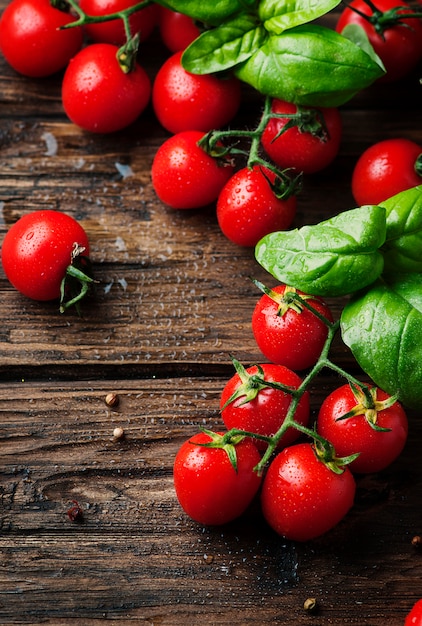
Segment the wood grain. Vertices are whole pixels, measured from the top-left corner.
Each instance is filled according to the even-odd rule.
[[[386,472],[358,479],[357,501],[345,520],[323,538],[299,545],[276,536],[265,524],[256,501],[241,520],[221,528],[204,528],[189,520],[179,507],[172,485],[172,462],[180,444],[202,427],[220,428],[219,394],[233,371],[230,354],[247,364],[261,360],[249,323],[258,294],[249,277],[272,282],[254,260],[253,251],[236,247],[220,234],[213,206],[201,211],[174,211],[158,202],[149,179],[154,152],[168,135],[154,118],[151,106],[130,129],[105,137],[82,132],[66,119],[60,101],[60,75],[37,81],[20,77],[0,58],[0,238],[23,213],[43,208],[59,209],[77,218],[89,233],[96,286],[79,316],[70,312],[60,316],[56,303],[35,303],[20,296],[0,274],[0,624],[94,625],[100,622],[176,626],[207,622],[213,626],[241,624],[400,626],[413,603],[422,596],[421,551],[411,544],[413,536],[421,534],[422,474],[420,459],[422,428],[419,412],[410,414],[410,438],[402,455]],[[343,141],[338,160],[325,171],[304,181],[295,225],[313,223],[354,206],[349,181],[356,158],[365,147],[384,137],[401,135],[422,143],[420,118],[421,92],[417,74],[396,85],[372,87],[342,107]],[[243,105],[232,126],[256,124],[263,103],[245,86]],[[340,382],[326,370],[311,386],[313,416],[325,395]],[[151,78],[167,54],[156,35],[142,57]],[[334,361],[360,374],[347,349],[337,340],[333,348]],[[67,513],[75,499],[83,509],[83,521],[72,522]],[[302,608],[307,597],[316,597],[319,609],[313,616]],[[118,393],[120,404],[112,410],[104,401],[108,392]],[[329,300],[337,317],[345,302]],[[112,436],[117,426],[125,432],[120,440]]]

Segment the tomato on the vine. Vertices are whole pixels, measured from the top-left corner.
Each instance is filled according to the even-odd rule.
[[[401,192],[416,186],[422,184],[422,147],[413,141],[405,138],[391,138],[376,143],[367,148],[358,159],[353,170],[351,183],[353,196],[359,206],[367,204],[377,204]]]
[[[252,501],[261,483],[261,478],[254,469],[260,460],[260,454],[251,440],[244,439],[239,442],[222,442],[223,433],[215,433],[211,436],[207,431],[195,435],[183,444],[176,455],[173,470],[175,491],[180,504],[187,515],[197,522],[206,525],[220,525],[228,523],[243,514]],[[236,458],[236,468],[231,461],[229,445]],[[217,441],[223,447],[207,447],[210,443]]]
[[[342,131],[342,123],[340,113],[336,107],[316,108],[300,106],[278,99],[272,101],[271,112],[280,117],[273,117],[268,121],[261,138],[261,142],[265,151],[278,167],[282,169],[293,168],[306,174],[311,174],[326,168],[337,156],[340,146]]]
[[[422,599],[419,599],[414,605],[411,610],[408,614],[405,619],[404,626],[422,626]]]
[[[296,214],[297,199],[293,192],[285,199],[278,197],[275,182],[275,174],[265,168],[256,165],[252,168],[242,168],[231,177],[220,192],[217,203],[217,217],[219,225],[224,235],[233,242],[241,246],[252,247],[263,237],[271,232],[285,230],[291,225]]]
[[[273,436],[283,424],[292,401],[292,395],[288,391],[274,387],[274,383],[283,385],[291,389],[297,389],[303,381],[296,373],[281,365],[269,364],[254,365],[246,369],[234,360],[237,372],[224,386],[220,399],[221,416],[228,430],[234,428],[269,437]],[[304,426],[308,424],[310,413],[310,402],[309,393],[307,390],[299,400],[294,416],[295,421]],[[295,428],[290,426],[283,435],[278,443],[279,448],[288,445],[297,439],[301,433]],[[256,439],[255,444],[259,449],[263,449],[267,446],[266,442]]]
[[[187,72],[181,64],[182,51],[175,53],[166,60],[157,72],[153,85],[152,96],[153,108],[158,120],[165,129],[172,133],[181,132],[187,130],[200,130],[205,132],[223,127],[230,122],[237,112],[240,105],[241,97],[240,81],[234,76],[223,78],[213,74],[198,75]]]
[[[233,173],[234,167],[229,160],[223,157],[213,157],[197,144],[204,137],[205,133],[195,130],[181,132],[170,137],[160,146],[155,155],[152,165],[152,181],[156,194],[162,202],[175,209],[193,209],[205,206],[215,201],[223,186]]]
[[[184,14],[172,10],[160,5],[159,11],[158,25],[161,39],[166,47],[172,52],[183,50],[200,35],[200,30],[192,18]]]
[[[293,370],[302,370],[314,365],[318,360],[328,335],[328,328],[327,324],[295,297],[297,295],[304,299],[315,311],[326,319],[329,324],[333,322],[331,310],[323,300],[315,296],[309,296],[301,291],[284,285],[278,285],[270,289],[263,287],[264,293],[257,303],[252,315],[252,329],[257,344],[263,355],[273,363],[281,364]]]
[[[300,443],[283,449],[271,463],[264,478],[261,495],[262,511],[267,522],[278,534],[295,541],[307,541],[315,538],[330,530],[341,521],[353,505],[356,487],[353,475],[347,467],[343,467],[339,474],[328,467],[317,455],[313,443]]]
[[[407,439],[408,431],[408,423],[406,413],[399,402],[394,400],[385,392],[376,388],[371,388],[371,399],[367,399],[361,389],[353,389],[348,383],[335,390],[326,397],[320,408],[317,421],[317,431],[320,435],[329,440],[334,447],[337,455],[344,456],[359,453],[359,456],[348,465],[352,471],[359,473],[372,473],[381,471],[390,465],[399,455],[403,449]]]
[[[68,215],[54,210],[40,210],[25,215],[12,225],[4,237],[1,252],[2,265],[7,278],[14,287],[24,295],[34,300],[43,301],[58,299],[61,295],[62,280],[66,277],[68,269],[76,260],[87,259],[89,255],[89,243],[87,235],[83,228],[75,219]]]
[[[62,100],[64,109],[67,115],[73,123],[88,131],[98,133],[110,133],[124,128],[136,120],[146,107],[150,99],[151,87],[150,80],[144,69],[136,61],[132,70],[126,73],[122,69],[116,56],[119,48],[111,44],[99,43],[90,45],[80,51],[70,62],[64,74],[62,86]]]
[[[92,41],[100,43],[108,43],[118,45],[123,45],[126,41],[126,35],[123,20],[119,18],[96,23],[88,23],[84,25],[84,29],[87,35]],[[131,37],[139,33],[140,41],[142,42],[149,38],[157,23],[158,19],[158,6],[154,3],[129,15],[129,24]],[[95,17],[109,15],[122,11],[136,5],[136,0],[80,0],[80,7],[87,15]]]
[[[341,14],[336,26],[337,32],[341,33],[346,26],[353,24],[360,26],[365,32],[374,50],[384,63],[386,73],[379,80],[385,82],[398,80],[413,70],[422,58],[422,22],[420,17],[412,18],[405,18],[406,13],[414,13],[414,11],[407,3],[400,0],[374,0],[373,4],[362,0],[353,0]]]
[[[69,13],[53,7],[49,0],[12,0],[5,8],[0,19],[0,49],[6,60],[13,69],[19,73],[28,77],[39,78],[51,75],[63,69],[82,46],[83,36],[80,26],[61,30],[61,27],[75,21],[75,17]]]

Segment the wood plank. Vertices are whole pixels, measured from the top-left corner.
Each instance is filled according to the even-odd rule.
[[[420,593],[421,564],[419,551],[411,545],[412,537],[420,531],[421,466],[414,462],[422,441],[421,420],[412,422],[412,436],[401,458],[385,472],[360,480],[355,507],[338,527],[322,538],[303,545],[281,540],[265,527],[256,502],[241,520],[221,528],[207,529],[188,520],[179,507],[172,488],[172,460],[181,442],[202,427],[219,428],[218,397],[225,379],[181,379],[101,382],[1,385],[2,443],[0,452],[2,513],[1,518],[0,623],[39,623],[66,624],[72,619],[86,625],[105,618],[124,624],[143,619],[146,623],[181,624],[184,619],[198,625],[206,613],[211,624],[245,623],[257,623],[306,624],[309,620],[302,607],[308,595],[318,598],[322,623],[380,625],[397,623]],[[83,524],[72,523],[66,513],[76,498],[84,513]],[[110,390],[118,393],[121,401],[117,410],[109,410],[103,400]],[[325,381],[314,390],[316,404],[332,381]],[[112,435],[115,425],[123,426],[126,438],[115,442]]]

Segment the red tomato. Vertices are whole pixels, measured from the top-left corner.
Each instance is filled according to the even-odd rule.
[[[24,215],[9,229],[4,238],[1,251],[3,268],[8,279],[15,288],[26,296],[35,300],[43,301],[52,300],[60,297],[60,288],[67,269],[71,262],[75,244],[84,249],[83,253],[86,258],[89,254],[89,244],[87,236],[81,225],[71,217],[58,211],[48,210],[41,210]]]
[[[418,18],[403,19],[392,24],[387,21],[383,26],[382,22],[383,14],[398,7],[403,8],[399,13],[413,12],[410,6],[400,0],[374,0],[373,4],[382,15],[374,16],[373,8],[364,0],[353,0],[341,14],[336,27],[337,32],[341,33],[348,24],[357,24],[365,31],[373,48],[383,62],[387,73],[379,79],[384,82],[396,80],[403,77],[415,68],[422,57],[422,21]],[[356,12],[372,17],[372,22]],[[379,24],[381,31],[377,32],[375,25]]]
[[[152,166],[152,180],[155,191],[160,200],[169,206],[176,209],[192,209],[205,206],[215,201],[228,178],[233,174],[234,168],[228,161],[221,161],[207,154],[202,148],[198,146],[198,142],[205,134],[200,131],[185,131],[174,135],[166,140],[159,148],[154,158]]]
[[[409,613],[406,617],[405,621],[404,626],[422,626],[422,599],[417,601]]]
[[[110,44],[92,44],[79,52],[71,61],[64,75],[62,86],[62,98],[64,110],[72,122],[86,130],[98,133],[110,133],[124,128],[136,120],[148,104],[151,91],[150,80],[144,69],[136,62],[134,70],[127,73],[123,72],[116,57],[118,47]]]
[[[278,534],[295,541],[308,541],[327,532],[340,522],[353,505],[356,486],[352,473],[346,466],[340,475],[328,468],[317,456],[312,445],[307,442],[286,448],[278,454],[269,467],[263,482],[261,497],[263,514],[269,524]]]
[[[98,23],[85,24],[84,28],[87,35],[94,42],[115,44],[121,46],[126,42],[126,35],[122,18]],[[158,5],[152,4],[144,8],[131,14],[129,18],[130,31],[132,36],[139,32],[141,42],[146,40],[150,36],[158,21]],[[135,0],[79,0],[80,8],[87,14],[91,16],[100,16],[109,15],[129,8],[137,4]]]
[[[365,150],[356,163],[352,176],[352,192],[356,202],[360,206],[367,204],[377,204],[409,188],[422,184],[422,147],[410,140],[402,138],[394,138],[378,142]]]
[[[266,383],[276,382],[297,389],[303,381],[299,376],[284,366],[271,364],[261,364],[259,368],[255,365],[245,369],[245,375],[235,374],[227,383],[222,392],[220,400],[221,416],[228,430],[234,428],[266,436],[272,436],[278,431],[284,421],[292,400],[291,394],[267,385]],[[297,422],[305,426],[308,424],[310,412],[309,392],[305,392],[299,401],[294,417]],[[295,441],[301,435],[296,428],[288,428],[279,442],[279,448],[283,447]],[[260,449],[264,449],[268,445],[264,441],[255,440],[255,445]],[[232,402],[227,403],[233,397]]]
[[[152,100],[154,111],[161,125],[170,132],[175,133],[187,130],[201,130],[205,132],[225,126],[237,113],[241,99],[240,81],[236,77],[222,78],[210,74],[198,75],[187,72],[181,65],[182,52],[177,52],[164,62],[157,74],[153,85]]]
[[[319,298],[308,296],[301,291],[282,285],[278,285],[260,298],[255,307],[252,317],[252,329],[257,344],[263,355],[273,363],[281,364],[293,370],[301,370],[312,366],[317,362],[328,335],[328,326],[308,309],[295,300],[288,299],[289,294],[296,293],[305,298],[310,305],[330,322],[333,322],[332,314],[327,304]]]
[[[259,166],[255,166],[251,169],[246,167],[235,173],[228,181],[221,191],[217,203],[217,217],[219,225],[224,235],[233,242],[242,246],[254,246],[265,235],[275,231],[286,230],[292,223],[296,214],[297,199],[295,195],[291,195],[286,199],[278,199],[269,181],[274,182],[275,175]]]
[[[9,64],[20,74],[30,77],[43,77],[51,75],[63,69],[74,55],[82,46],[83,37],[81,28],[75,27],[60,31],[60,27],[76,20],[70,14],[55,8],[51,5],[49,0],[13,0],[6,7],[0,19],[0,49]]]
[[[317,422],[317,432],[332,443],[338,456],[343,457],[358,453],[357,459],[351,462],[349,466],[352,471],[360,473],[369,473],[378,472],[384,469],[397,458],[403,449],[407,439],[408,429],[408,423],[406,415],[400,403],[396,402],[388,408],[383,409],[382,402],[391,397],[380,389],[374,389],[377,404],[375,412],[368,410],[355,395],[349,384],[345,384],[331,393],[324,401],[320,409]],[[356,416],[340,419],[345,415],[357,406]],[[377,430],[370,424],[374,423],[377,428],[390,429],[387,431]]]
[[[262,145],[265,151],[278,167],[283,169],[293,168],[306,174],[315,173],[327,167],[338,154],[341,139],[342,127],[340,114],[337,108],[321,108],[299,107],[294,104],[277,99],[272,101],[272,113],[292,115],[301,112],[293,126],[283,130],[292,119],[283,117],[270,119],[261,138]]]
[[[161,38],[165,46],[173,53],[184,49],[200,35],[200,31],[191,17],[164,7],[160,5],[159,22],[159,30]]]
[[[201,433],[194,436],[182,445],[175,458],[174,467],[174,483],[176,494],[180,504],[187,515],[197,522],[207,525],[221,525],[229,522],[243,514],[253,499],[261,483],[261,479],[254,470],[260,459],[260,455],[257,449],[251,441],[246,439],[235,445],[237,464],[237,472],[233,466],[225,449],[205,447],[197,444],[209,443],[212,439],[207,433]]]

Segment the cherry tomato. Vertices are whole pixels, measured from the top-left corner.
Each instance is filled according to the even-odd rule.
[[[241,99],[240,81],[236,77],[222,78],[209,74],[197,75],[187,72],[181,65],[182,52],[177,52],[164,62],[157,74],[153,85],[152,100],[154,111],[161,125],[170,132],[175,133],[187,130],[201,130],[205,132],[222,127],[232,120],[238,110]]]
[[[422,626],[422,599],[415,603],[408,615],[406,617],[404,624],[404,626]]]
[[[144,69],[136,62],[134,69],[128,73],[123,72],[116,57],[118,47],[111,44],[92,44],[80,51],[70,62],[64,76],[62,86],[62,99],[64,110],[72,122],[86,130],[97,133],[110,133],[124,128],[136,120],[148,104],[151,91],[151,86],[149,78]]]
[[[2,265],[7,278],[16,289],[27,297],[40,301],[54,300],[60,297],[61,283],[72,260],[72,254],[75,250],[75,244],[82,248],[84,257],[89,257],[89,243],[86,233],[80,224],[70,216],[54,210],[40,210],[25,215],[12,225],[4,237],[1,253]]]
[[[275,177],[270,171],[258,166],[251,168],[242,168],[231,177],[220,192],[217,204],[217,217],[219,225],[224,235],[233,242],[239,245],[249,247],[254,246],[262,237],[271,232],[285,230],[291,225],[296,214],[297,199],[295,195],[291,195],[286,199],[279,199],[272,187]]]
[[[60,27],[75,21],[75,17],[52,6],[49,0],[13,0],[5,8],[0,20],[0,49],[10,66],[20,74],[30,77],[45,77],[53,74],[63,69],[74,55],[82,47],[83,35],[80,27],[74,27],[60,31]]]
[[[170,51],[174,53],[180,50],[184,50],[191,43],[200,35],[200,30],[191,17],[164,7],[160,5],[159,22],[158,21],[160,36],[164,44]]]
[[[152,164],[152,180],[155,191],[160,200],[169,206],[176,209],[192,209],[205,206],[215,201],[225,183],[233,173],[234,167],[227,161],[214,158],[206,153],[202,148],[198,146],[198,142],[205,134],[200,131],[185,131],[176,134],[166,140],[157,151]]]
[[[365,31],[372,46],[383,62],[387,73],[378,80],[385,82],[391,82],[403,77],[415,68],[422,57],[422,21],[418,18],[403,19],[392,24],[387,22],[383,24],[384,14],[392,9],[400,8],[399,15],[409,12],[414,12],[408,4],[399,0],[374,0],[373,4],[380,13],[375,15],[375,23],[371,23],[364,15],[369,16],[374,20],[374,12],[371,6],[364,0],[353,0],[341,14],[335,29],[340,33],[348,24],[357,24]],[[380,32],[376,31],[375,24],[379,24]]]
[[[226,451],[222,448],[208,447],[199,444],[211,443],[212,438],[208,433],[198,433],[183,444],[176,455],[174,465],[174,483],[176,494],[180,504],[187,515],[197,522],[207,525],[221,525],[229,522],[243,514],[252,501],[261,483],[261,477],[253,470],[260,460],[260,454],[251,440],[244,439],[235,446],[237,469],[234,468]],[[217,434],[223,436],[221,432]]]
[[[357,161],[352,174],[352,192],[355,200],[359,206],[367,204],[377,204],[399,193],[422,183],[422,147],[410,140],[402,138],[394,138],[378,142],[365,150]]]
[[[363,395],[356,396],[350,385],[345,384],[334,391],[325,399],[320,408],[317,423],[317,432],[332,443],[338,456],[342,457],[358,453],[357,459],[351,462],[349,466],[352,471],[360,473],[371,473],[383,470],[397,458],[403,449],[407,439],[408,425],[406,414],[400,403],[396,402],[390,406],[384,404],[391,397],[380,389],[373,389],[375,396],[375,410],[366,407]],[[354,409],[356,415],[343,419],[341,418]]]
[[[317,362],[328,335],[328,326],[305,306],[296,300],[292,299],[292,295],[297,294],[305,299],[309,305],[330,322],[333,322],[332,314],[327,304],[321,299],[314,296],[310,297],[299,290],[282,285],[278,285],[264,293],[258,301],[252,315],[252,328],[255,339],[259,348],[265,357],[274,363],[283,365],[293,370],[302,370],[312,366]]]
[[[341,521],[353,505],[356,487],[353,475],[347,467],[339,474],[333,471],[317,457],[312,443],[300,443],[286,448],[278,454],[269,467],[263,482],[261,495],[262,511],[268,523],[278,534],[295,541],[307,541],[315,538],[330,530]]]
[[[108,43],[122,46],[126,41],[126,35],[122,18],[108,21],[96,23],[86,24],[84,28],[88,38],[95,42],[102,43]],[[137,33],[139,33],[141,43],[149,38],[157,23],[158,19],[158,5],[152,4],[144,8],[131,14],[129,18],[129,24],[132,37]],[[80,0],[80,7],[87,14],[91,16],[100,16],[109,15],[129,8],[137,4],[135,0]]]
[[[296,116],[293,123],[291,118],[273,117],[269,120],[261,138],[262,145],[265,151],[278,167],[283,169],[293,168],[306,174],[311,174],[326,168],[334,159],[338,153],[340,145],[342,130],[341,116],[337,108],[321,108],[301,107],[285,101],[274,99],[271,106],[272,113],[279,115],[284,114]]]
[[[295,389],[299,387],[302,381],[298,375],[284,366],[272,364],[261,364],[259,367],[255,365],[236,373],[226,384],[222,392],[220,400],[221,417],[228,429],[235,428],[266,436],[272,436],[277,432],[284,421],[292,400],[291,394],[268,385],[267,383],[279,383]],[[294,416],[296,421],[304,426],[308,424],[310,412],[309,392],[306,391],[300,399]],[[280,448],[290,444],[298,438],[300,434],[296,428],[288,428],[282,437],[279,443]],[[255,445],[260,449],[264,449],[267,445],[264,441],[255,440]]]

